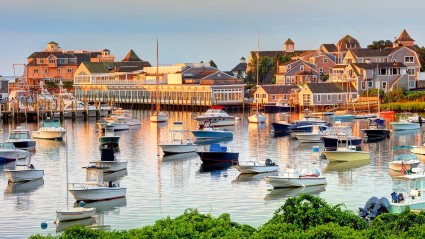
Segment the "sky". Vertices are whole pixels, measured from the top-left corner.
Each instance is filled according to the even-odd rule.
[[[22,74],[22,68],[17,66],[14,71],[13,64],[23,64],[27,62],[27,57],[34,52],[44,50],[48,42],[55,41],[65,50],[100,50],[108,48],[117,60],[122,60],[130,49],[134,50],[138,56],[154,65],[156,61],[156,39],[159,38],[159,64],[187,63],[213,60],[221,70],[230,70],[237,65],[242,56],[248,59],[249,51],[257,49],[257,31],[259,34],[260,50],[283,50],[283,43],[288,37],[294,41],[296,50],[317,49],[323,43],[337,43],[339,39],[348,34],[356,38],[364,48],[374,40],[388,39],[392,40],[405,28],[419,46],[425,46],[425,29],[423,25],[425,21],[425,0],[398,1],[392,0],[220,0],[48,0],[0,0],[0,75]]]

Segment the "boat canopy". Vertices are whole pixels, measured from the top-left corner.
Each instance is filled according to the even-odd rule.
[[[43,127],[61,127],[60,122],[58,119],[45,119],[47,120],[43,121],[42,126]]]

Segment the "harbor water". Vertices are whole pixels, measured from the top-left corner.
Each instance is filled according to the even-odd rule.
[[[179,156],[163,157],[158,143],[165,138],[173,121],[184,121],[186,129],[196,129],[196,123],[191,112],[169,112],[170,117],[167,123],[150,123],[148,111],[134,111],[134,115],[142,120],[142,126],[115,133],[121,137],[117,158],[128,161],[128,170],[108,176],[119,180],[120,186],[127,188],[126,198],[87,204],[97,209],[95,216],[80,223],[107,230],[129,229],[153,224],[157,220],[168,216],[175,217],[182,214],[186,208],[195,208],[201,212],[217,216],[223,213],[229,213],[234,221],[257,227],[268,221],[272,217],[275,210],[284,204],[286,198],[304,193],[310,193],[318,196],[333,204],[344,204],[347,209],[355,211],[364,204],[372,196],[389,198],[393,188],[393,180],[389,172],[389,166],[391,147],[397,145],[418,145],[422,143],[422,131],[391,132],[391,138],[375,143],[363,143],[363,149],[371,152],[370,161],[363,162],[330,164],[320,155],[324,147],[319,143],[301,143],[288,136],[277,136],[272,133],[270,123],[278,120],[276,114],[268,114],[268,123],[260,125],[248,123],[247,114],[239,113],[231,114],[241,118],[231,129],[234,133],[233,140],[221,142],[240,154],[239,161],[245,161],[270,158],[280,165],[280,170],[296,165],[299,170],[310,171],[317,168],[327,179],[327,186],[295,189],[272,189],[263,179],[264,175],[242,175],[233,167],[221,170],[205,168],[196,153]],[[74,223],[54,224],[56,211],[68,207],[74,207],[74,200],[66,189],[66,158],[69,163],[69,182],[85,182],[85,172],[82,167],[89,165],[89,161],[100,160],[99,137],[102,133],[98,131],[95,119],[90,119],[87,123],[81,120],[73,121],[66,119],[63,124],[67,131],[67,138],[62,141],[37,140],[36,151],[32,157],[32,162],[36,168],[45,170],[44,179],[24,184],[15,185],[8,182],[3,170],[0,171],[0,238],[25,238],[32,234],[56,234]],[[2,124],[0,135],[1,143],[7,139],[9,131],[16,128],[17,124]],[[364,137],[360,129],[368,126],[367,120],[356,120],[353,126],[354,135]],[[37,123],[26,124],[29,130],[37,130]],[[48,223],[46,230],[39,227],[42,222]],[[0,166],[10,167],[13,163]],[[199,145],[200,150],[207,146]]]

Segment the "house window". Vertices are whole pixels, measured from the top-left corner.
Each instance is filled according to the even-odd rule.
[[[49,63],[52,64],[56,63],[56,60],[54,59],[49,59]]]
[[[405,63],[414,63],[414,57],[412,56],[405,56]]]
[[[411,75],[415,75],[415,69],[407,69],[407,74]]]
[[[387,58],[384,58],[384,61],[385,63],[389,61],[388,60]]]
[[[283,95],[283,99],[286,100],[287,100],[287,95],[285,95],[287,94]]]
[[[387,70],[388,69],[383,68],[379,69],[379,75],[387,75]]]
[[[300,71],[304,71],[304,65],[301,65],[300,67]]]
[[[64,62],[64,59],[58,59],[58,63],[61,64],[65,63]]]
[[[293,75],[291,78],[291,82],[294,83],[295,81],[295,79]]]
[[[72,68],[67,68],[67,73],[72,73]]]
[[[326,58],[324,58],[323,61],[323,63],[328,63],[328,59]]]
[[[48,69],[44,69],[44,73],[47,74],[48,74]]]
[[[415,88],[415,81],[411,80],[409,80],[409,88]]]
[[[288,65],[287,68],[288,70],[291,69],[291,65]]]
[[[272,100],[276,100],[276,96],[274,95],[272,95]]]
[[[317,102],[321,102],[321,95],[317,95]]]
[[[368,88],[372,88],[373,86],[373,82],[372,81],[368,81]]]
[[[366,82],[362,81],[361,84],[361,88],[363,91],[366,87]]]
[[[370,63],[370,59],[365,59],[365,63]]]
[[[397,75],[397,68],[391,68],[391,71],[392,75]]]
[[[387,83],[388,82],[384,81],[382,83],[382,89],[386,90],[387,88]]]
[[[38,69],[34,69],[34,74],[38,74],[39,72],[39,70]]]
[[[58,74],[62,73],[61,72],[61,68],[56,69],[58,70]]]
[[[323,73],[323,68],[319,68],[319,72]]]
[[[342,101],[342,95],[340,94],[338,94],[338,101]]]
[[[44,64],[44,59],[39,59],[39,64]]]
[[[327,95],[327,101],[330,102],[332,98],[332,96],[331,95]]]

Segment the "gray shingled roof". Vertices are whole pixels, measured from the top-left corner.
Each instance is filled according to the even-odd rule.
[[[247,63],[239,63],[238,65],[231,70],[232,72],[239,71],[246,71],[247,65]]]
[[[132,68],[132,71],[141,70],[145,67],[149,67],[151,66],[149,62],[145,61],[141,62],[85,62],[83,63],[86,67],[91,73],[107,73],[111,72],[118,71],[122,72],[131,68]]]
[[[290,93],[292,89],[299,89],[299,87],[295,85],[260,85],[260,87],[264,89],[264,91],[268,94],[286,94]]]
[[[393,52],[394,48],[375,49],[362,48],[359,48],[357,49],[352,49],[348,50],[351,51],[353,55],[357,56],[358,57],[368,57],[383,56],[387,56]]]
[[[404,63],[398,62],[389,62],[385,63],[351,63],[355,66],[359,68],[366,69],[376,69],[378,65],[378,68],[383,68],[400,67],[407,67]]]
[[[337,48],[335,44],[322,44],[323,47],[329,52],[338,52]]]
[[[306,85],[312,92],[313,93],[336,93],[357,92],[356,88],[350,83],[349,83],[347,87],[347,83],[307,83]]]

